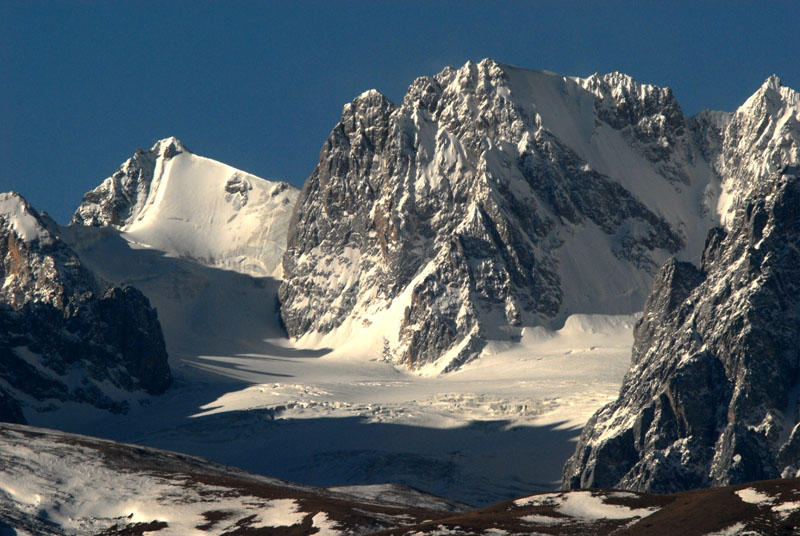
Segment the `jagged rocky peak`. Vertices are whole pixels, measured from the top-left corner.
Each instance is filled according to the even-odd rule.
[[[679,127],[685,124],[685,119],[671,88],[639,83],[631,76],[617,72],[602,74],[596,73],[584,79],[576,79],[579,84],[596,95],[599,99],[597,105],[603,110],[604,118],[617,129],[629,125],[636,125],[646,117],[650,122],[658,121],[665,125],[672,123],[674,127]]]
[[[663,149],[667,149],[684,133],[686,126],[686,119],[670,87],[663,88],[648,84],[640,84],[630,76],[617,72],[600,76],[596,74],[579,82],[599,97],[597,102],[598,118],[606,122],[616,129],[632,128],[642,142],[658,142]]]
[[[176,138],[170,137],[158,141],[147,151],[138,148],[132,157],[125,161],[115,173],[103,181],[100,186],[85,194],[70,223],[82,225],[122,227],[130,223],[141,210],[148,197],[159,159],[167,159],[189,150]]]
[[[574,80],[552,73],[526,70],[485,60],[415,80],[399,106],[375,91],[366,92],[344,107],[342,118],[323,145],[318,166],[304,186],[294,211],[283,263],[285,281],[280,290],[281,316],[291,337],[357,339],[382,351],[385,358],[414,367],[448,371],[478,356],[488,339],[517,340],[524,325],[556,325],[571,313],[631,313],[640,309],[657,268],[671,253],[699,254],[700,240],[690,243],[683,229],[708,228],[712,222],[695,208],[712,171],[694,163],[694,137],[673,127],[668,157],[655,159],[645,151],[654,143],[644,127],[646,117],[669,127],[669,117],[681,111],[668,90],[641,90],[660,97],[631,97],[631,108],[642,109],[637,128],[614,128],[601,121],[602,98]],[[614,77],[597,82],[624,86],[631,95],[643,87]],[[612,282],[585,259],[591,249],[596,263],[617,274]],[[626,166],[609,166],[624,157]]]
[[[0,301],[18,310],[30,302],[46,303],[60,309],[70,306],[73,297],[97,291],[97,286],[91,274],[83,267],[75,254],[57,238],[56,231],[48,226],[39,213],[18,193],[0,193],[0,251],[3,263],[1,267],[3,283],[0,289]]]
[[[741,108],[742,111],[749,110],[753,111],[758,115],[775,115],[782,116],[786,109],[794,107],[800,103],[800,95],[793,89],[783,85],[781,80],[777,75],[773,74],[767,78],[761,86],[744,104]]]
[[[717,172],[723,179],[723,190],[719,201],[718,210],[722,217],[723,224],[729,225],[733,216],[750,190],[760,181],[786,167],[800,164],[800,93],[782,85],[779,78],[773,74],[762,85],[724,124],[720,125],[722,144],[721,148],[712,161]]]
[[[4,221],[3,225],[11,230],[16,237],[27,243],[35,241],[41,241],[45,243],[52,242],[52,237],[42,222],[40,216],[26,200],[22,196],[15,192],[8,192],[4,193],[0,193],[0,216]]]
[[[728,229],[716,228],[709,233],[701,267],[670,260],[659,272],[641,318],[635,329],[632,363],[617,400],[598,411],[585,427],[575,453],[564,469],[564,487],[609,487],[658,492],[668,492],[800,474],[800,418],[798,400],[800,389],[800,182],[800,167],[789,167],[759,180],[737,209]]]
[[[23,411],[51,411],[64,402],[79,402],[114,411],[125,411],[131,399],[141,395],[162,393],[170,384],[171,378],[163,336],[155,311],[141,292],[131,287],[109,287],[96,279],[83,265],[72,249],[61,240],[57,225],[37,212],[18,194],[0,194],[0,358],[0,419],[24,420]]]

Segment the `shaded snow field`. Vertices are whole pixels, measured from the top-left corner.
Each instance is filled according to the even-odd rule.
[[[580,429],[596,409],[615,398],[629,364],[634,316],[572,315],[560,330],[549,331],[539,327],[526,328],[519,343],[490,342],[480,358],[456,372],[443,375],[413,373],[382,360],[382,348],[354,344],[335,350],[294,347],[281,330],[275,309],[278,280],[218,269],[135,245],[126,234],[108,229],[64,227],[64,235],[86,264],[109,282],[133,284],[145,293],[157,309],[163,327],[175,383],[166,394],[134,407],[125,415],[114,415],[72,404],[50,413],[26,413],[30,424],[189,453],[262,474],[317,486],[340,486],[397,482],[477,506],[558,488],[562,465],[572,453]]]
[[[275,411],[275,418],[362,417],[368,422],[380,422],[437,428],[459,427],[474,421],[507,421],[506,428],[524,425],[558,424],[563,427],[581,427],[598,407],[616,397],[621,380],[629,365],[634,316],[575,315],[569,318],[561,331],[549,332],[541,328],[526,328],[519,344],[495,344],[477,361],[456,372],[438,376],[428,376],[407,372],[375,357],[378,351],[362,350],[360,356],[333,355],[310,359],[285,359],[277,361],[271,355],[251,355],[231,357],[200,356],[199,366],[208,371],[254,383],[244,389],[227,393],[205,405],[193,418],[233,411],[264,409]],[[256,382],[266,374],[286,377],[287,381]],[[286,342],[273,340],[276,345]]]

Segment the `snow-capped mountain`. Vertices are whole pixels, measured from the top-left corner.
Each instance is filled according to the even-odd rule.
[[[485,60],[414,81],[400,106],[375,91],[366,92],[344,107],[342,118],[323,146],[318,167],[305,184],[291,222],[280,297],[282,318],[290,336],[304,344],[349,345],[349,351],[382,349],[384,357],[416,369],[451,370],[476,357],[490,340],[518,341],[523,326],[558,326],[573,313],[623,314],[640,311],[658,267],[671,255],[698,260],[706,231],[715,223],[717,177],[670,90],[646,85],[618,73],[578,80],[547,72],[529,71]]]
[[[163,251],[171,255],[193,259],[208,265],[258,276],[280,276],[280,260],[285,250],[287,227],[298,190],[285,182],[270,182],[213,160],[192,154],[178,139],[168,138],[159,141],[148,151],[139,150],[97,188],[87,193],[72,219],[71,224],[95,226],[112,226],[124,232],[126,239],[143,246]]]
[[[715,228],[708,235],[700,268],[672,260],[661,269],[635,332],[632,367],[625,378],[618,399],[595,414],[585,428],[575,454],[564,470],[565,487],[616,487],[663,492],[800,474],[800,418],[797,395],[800,390],[800,200],[800,99],[795,91],[782,87],[772,76],[739,110],[716,124],[719,130],[712,137],[721,149],[714,163],[725,179],[719,207],[725,227]]]
[[[20,196],[14,193],[2,193],[0,197],[0,387],[0,419],[25,422],[25,413],[50,411],[68,402],[84,403],[114,412],[125,412],[130,400],[164,392],[172,381],[164,341],[156,313],[139,291],[129,286],[108,287],[100,282],[83,265],[73,250],[62,241],[55,223],[38,213]]]
[[[93,306],[104,292],[100,280],[136,285],[159,309],[177,382],[167,394],[124,415],[71,411],[75,400],[121,411],[130,392],[119,375],[104,383],[102,366],[71,365],[43,375],[66,385],[26,399],[0,385],[0,416],[36,415],[34,423],[198,454],[255,471],[324,486],[393,480],[481,505],[537,490],[553,490],[575,430],[599,406],[612,400],[628,362],[630,327],[656,283],[636,333],[635,362],[618,401],[596,416],[567,470],[566,484],[626,486],[649,490],[722,483],[795,472],[798,455],[793,419],[798,371],[795,335],[793,217],[790,212],[798,161],[798,97],[772,77],[736,113],[706,112],[686,119],[672,92],[616,73],[582,79],[520,69],[487,60],[416,80],[399,106],[372,90],[350,102],[323,147],[318,166],[300,193],[192,154],[173,137],[137,153],[99,187],[86,195],[70,226],[60,228],[31,209],[5,208],[4,226],[15,237],[6,250],[0,337],[5,364],[34,355],[31,375],[57,363],[69,343],[87,341],[132,324],[115,316],[139,305]],[[519,515],[537,517],[543,532],[572,500],[558,493]],[[63,253],[33,259],[28,275],[17,259],[53,242]],[[35,300],[58,307],[51,316],[19,316]],[[589,504],[610,512],[623,504],[582,494]],[[95,385],[111,402],[73,385]],[[125,332],[113,341],[151,340]],[[433,379],[422,375],[457,369],[459,373]],[[634,515],[618,519],[617,528],[636,522]],[[313,518],[302,517],[303,530],[314,531]],[[144,298],[129,288],[127,292],[131,303]],[[423,522],[414,531],[440,530]],[[31,413],[60,405],[66,411]],[[590,526],[571,519],[576,532]],[[278,314],[292,339],[285,339]]]

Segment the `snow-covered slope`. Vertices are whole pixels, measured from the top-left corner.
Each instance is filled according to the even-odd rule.
[[[285,250],[287,226],[298,190],[287,183],[267,181],[216,161],[193,154],[174,137],[158,141],[149,151],[138,150],[121,168],[94,190],[86,194],[71,223],[96,226],[111,225],[123,231],[126,239],[142,246],[159,250],[175,256],[191,258],[208,265],[255,275],[280,275],[280,259]]]
[[[375,91],[366,92],[344,107],[341,120],[322,147],[319,165],[303,188],[290,228],[281,291],[281,315],[290,335],[304,344],[340,345],[357,339],[365,351],[417,369],[452,370],[477,356],[491,340],[516,341],[525,325],[557,327],[571,314],[629,314],[640,310],[657,268],[671,255],[698,260],[706,230],[714,224],[715,175],[670,90],[642,84],[618,73],[578,80],[551,73],[524,70],[486,60],[415,80],[399,106]]]
[[[120,416],[93,413],[81,407],[65,407],[56,412],[38,415],[31,424],[195,454],[258,473],[314,485],[342,486],[396,482],[475,505],[484,505],[535,491],[549,491],[558,488],[561,465],[570,453],[578,430],[598,407],[612,399],[630,360],[631,330],[636,317],[574,316],[558,332],[535,327],[524,330],[519,343],[496,343],[487,347],[487,356],[443,377],[421,376],[387,362],[348,352],[348,348],[301,350],[284,337],[274,307],[278,281],[207,267],[190,260],[164,256],[154,250],[133,248],[115,229],[69,225],[61,230],[86,265],[109,281],[130,283],[141,289],[159,311],[175,380],[172,388],[163,396]]]

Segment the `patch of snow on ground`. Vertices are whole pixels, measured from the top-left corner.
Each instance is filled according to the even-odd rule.
[[[800,501],[793,501],[775,505],[772,507],[772,511],[777,513],[784,519],[792,515],[795,511],[800,510]]]
[[[526,516],[521,516],[520,519],[521,521],[543,525],[552,525],[561,524],[563,521],[563,519],[545,516],[543,515],[528,515]]]
[[[598,519],[620,519],[643,518],[657,512],[658,508],[645,508],[633,509],[623,505],[608,504],[604,502],[604,496],[596,495],[589,491],[574,491],[567,493],[559,493],[543,494],[515,500],[514,504],[519,507],[532,506],[555,506],[555,510],[560,514],[585,521],[590,521]]]
[[[336,529],[337,525],[336,523],[330,520],[325,512],[318,512],[312,519],[312,526],[317,529],[316,535],[321,536],[338,536],[343,533]]]
[[[746,489],[739,490],[735,492],[740,498],[744,502],[757,505],[771,504],[774,500],[773,497],[758,491],[752,488],[744,488]]]
[[[290,527],[301,523],[306,515],[305,513],[299,511],[297,502],[292,499],[276,499],[266,503],[263,507],[259,514],[260,522],[252,526],[252,528],[277,527]]]
[[[563,497],[563,493],[551,493],[549,494],[541,494],[529,497],[521,498],[513,501],[514,505],[518,507],[532,506],[553,505]]]
[[[654,508],[648,508],[632,509],[623,505],[606,504],[601,496],[597,496],[588,491],[578,491],[563,495],[561,504],[555,510],[568,516],[585,520],[608,519],[628,519],[636,517],[643,518],[655,513],[658,509]]]
[[[462,535],[464,531],[462,531],[457,528],[450,529],[443,525],[438,525],[436,530],[422,532],[422,531],[409,534],[408,536],[453,536]]]
[[[607,494],[607,498],[618,499],[636,499],[639,497],[636,493],[618,491],[616,492],[612,492]]]
[[[740,522],[719,531],[712,533],[707,534],[706,536],[740,536],[747,526],[744,523]]]

